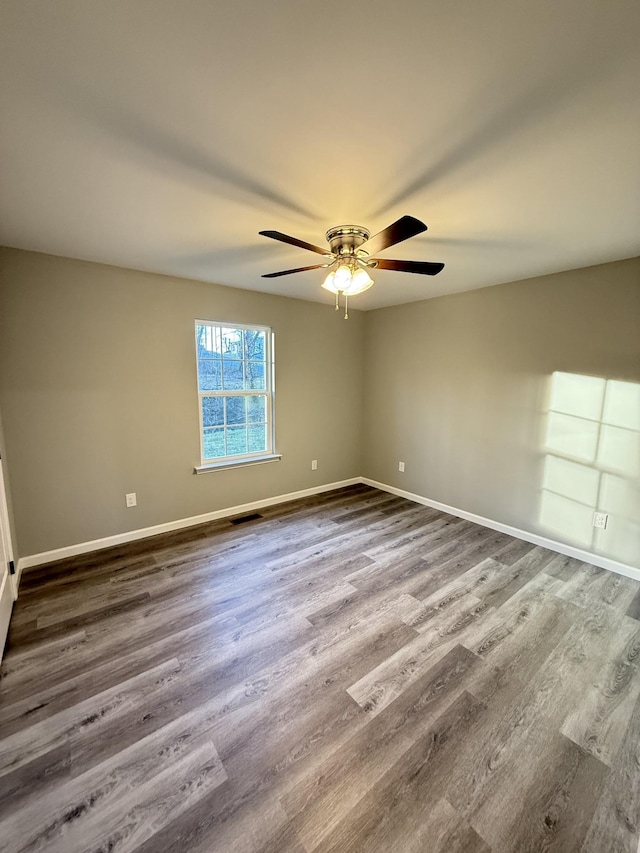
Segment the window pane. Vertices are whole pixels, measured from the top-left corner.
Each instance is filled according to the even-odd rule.
[[[223,359],[234,359],[241,360],[243,357],[243,334],[241,329],[222,328],[221,332],[222,336],[222,355]]]
[[[206,397],[202,399],[202,418],[204,427],[210,427],[224,424],[224,415],[223,398],[217,397]]]
[[[219,458],[226,455],[224,437],[224,428],[217,428],[215,429],[205,429],[203,438],[204,448],[203,452],[205,459]]]
[[[226,420],[227,424],[242,424],[246,423],[246,397],[225,397],[226,405]]]
[[[243,379],[243,363],[240,361],[225,361],[223,369],[223,385],[225,390],[240,390],[244,388]]]
[[[247,452],[247,431],[245,426],[231,426],[226,429],[227,437],[227,455],[232,455],[243,454]]]
[[[245,353],[244,358],[250,360],[264,361],[265,355],[265,334],[263,331],[249,330],[245,330],[244,335],[245,341],[245,345],[244,349]]]
[[[220,360],[213,360],[209,359],[205,360],[200,359],[198,362],[198,379],[200,391],[205,391],[220,390],[222,387],[222,364]]]
[[[262,396],[251,396],[247,398],[248,410],[248,421],[255,423],[262,423],[266,421],[266,397]]]
[[[206,325],[196,325],[196,331],[197,353],[198,358],[211,358],[220,357],[221,353],[221,349],[220,332],[219,328]]]
[[[248,448],[249,452],[257,452],[266,451],[267,447],[266,438],[266,424],[259,425],[252,425],[248,427]]]
[[[245,362],[246,379],[246,383],[245,387],[248,389],[265,389],[265,364],[258,362]]]

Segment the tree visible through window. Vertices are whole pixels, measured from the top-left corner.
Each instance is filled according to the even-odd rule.
[[[272,332],[268,327],[232,325],[196,320],[196,347],[198,379],[202,462],[238,461],[273,453],[273,442]]]

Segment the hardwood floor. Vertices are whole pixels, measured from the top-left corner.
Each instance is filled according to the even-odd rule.
[[[261,518],[235,525],[225,520],[58,563],[24,574],[0,679],[0,850],[77,853],[311,853],[396,853],[637,851],[640,828],[640,583],[361,485],[263,510]]]

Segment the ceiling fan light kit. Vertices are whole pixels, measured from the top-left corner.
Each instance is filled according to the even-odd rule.
[[[343,293],[348,296],[353,296],[362,293],[371,287],[374,282],[367,273],[366,269],[358,267],[354,269],[342,264],[335,272],[330,272],[321,287],[334,294]]]
[[[377,259],[370,256],[427,230],[426,224],[411,216],[404,216],[371,238],[369,230],[361,226],[346,225],[330,228],[325,235],[331,252],[276,231],[260,231],[260,235],[269,237],[323,255],[326,263],[276,272],[263,275],[268,278],[281,276],[313,269],[329,268],[329,271],[321,287],[336,295],[335,310],[339,310],[339,296],[345,295],[345,319],[348,319],[348,298],[367,291],[374,283],[368,271],[372,269],[384,269],[428,275],[435,275],[443,269],[444,263]]]

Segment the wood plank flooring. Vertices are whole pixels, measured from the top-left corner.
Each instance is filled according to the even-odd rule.
[[[637,852],[640,829],[640,583],[364,486],[356,486],[263,510],[261,518],[232,526],[228,519],[39,568],[24,574],[0,674],[0,850],[78,853],[420,853]]]

